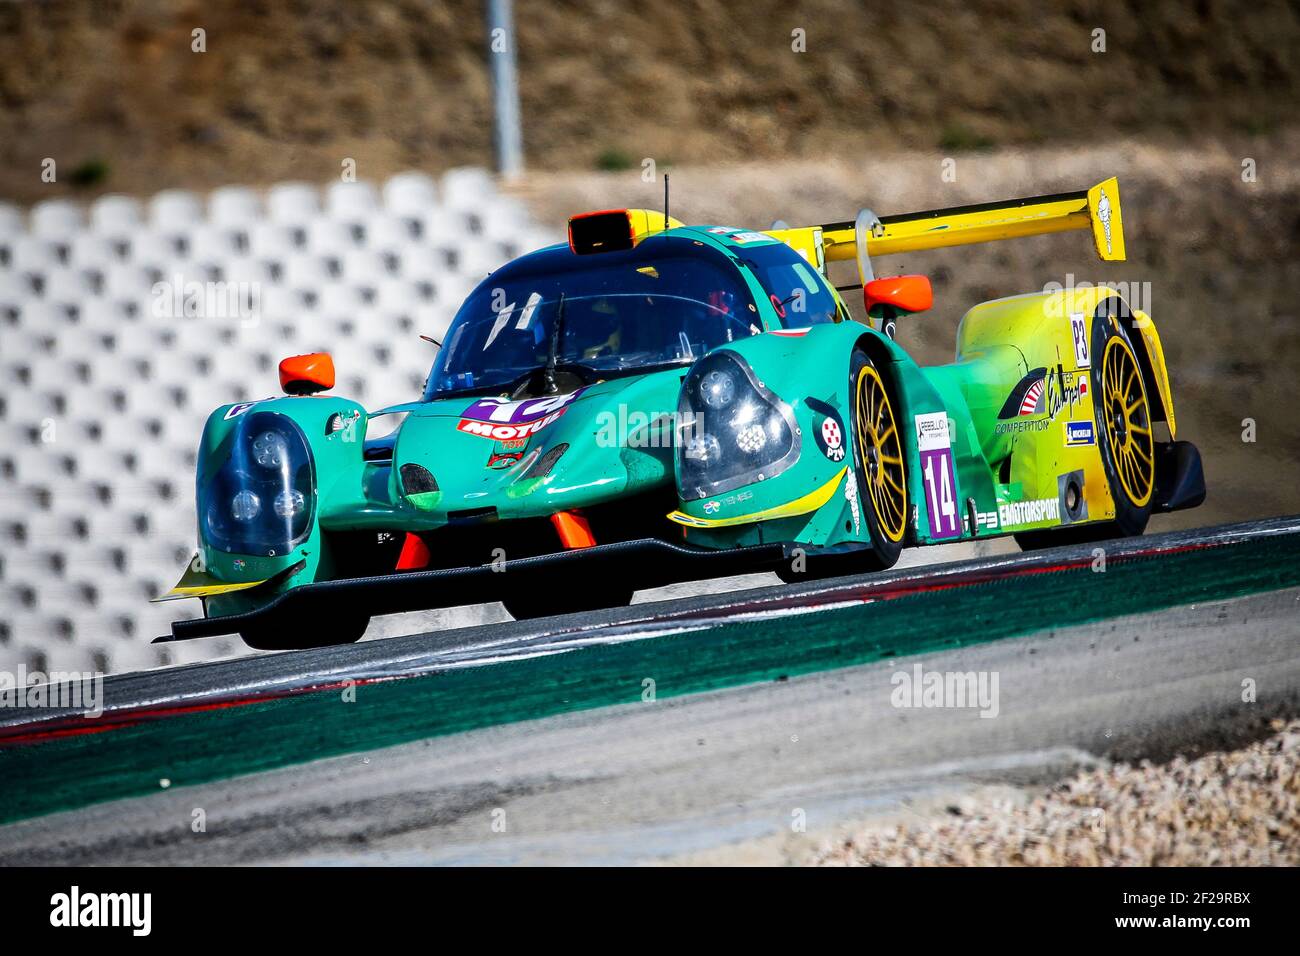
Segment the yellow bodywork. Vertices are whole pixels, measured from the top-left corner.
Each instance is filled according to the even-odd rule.
[[[699,518],[680,511],[673,511],[666,516],[671,520],[686,527],[714,528],[796,516],[816,511],[829,501],[847,472],[845,467],[823,486],[806,495],[792,501],[758,512],[718,518]]]
[[[239,582],[233,583],[222,581],[195,567],[200,556],[196,553],[178,582],[171,590],[153,599],[151,603],[156,603],[180,599],[209,597],[249,589],[265,583],[269,579],[247,582]]]
[[[626,211],[634,239],[638,242],[647,236],[672,228],[681,227],[683,223],[670,216],[666,219],[662,212],[644,209],[628,209]]]
[[[867,253],[872,257],[1076,230],[1090,231],[1098,256],[1104,261],[1124,261],[1125,251],[1118,183],[1113,177],[1085,191],[1073,193],[883,217],[867,239]],[[824,269],[824,262],[851,260],[857,257],[857,233],[853,222],[801,227],[766,231],[801,253],[806,260]]]
[[[1148,314],[1140,310],[1133,309],[1133,325],[1140,335],[1146,348],[1151,368],[1163,406],[1166,421],[1171,438],[1177,437],[1172,392],[1161,341],[1155,324]]]

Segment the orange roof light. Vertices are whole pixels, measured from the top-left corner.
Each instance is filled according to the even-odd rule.
[[[289,395],[307,395],[331,389],[335,386],[335,371],[331,355],[322,352],[289,357],[282,360],[279,365],[279,377],[282,390]]]
[[[571,252],[581,255],[631,249],[644,238],[683,225],[679,221],[654,210],[636,209],[609,209],[578,214],[569,218],[568,237]]]
[[[578,255],[632,249],[636,237],[631,218],[626,209],[614,209],[583,213],[570,217],[568,227],[569,248]]]

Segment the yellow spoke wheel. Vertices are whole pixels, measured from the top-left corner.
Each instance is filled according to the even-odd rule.
[[[867,486],[866,490],[880,534],[892,543],[902,541],[905,527],[906,500],[904,462],[899,432],[885,385],[874,367],[866,364],[859,372],[855,385],[856,438]]]
[[[1103,357],[1101,378],[1103,387],[1101,418],[1115,466],[1116,476],[1127,499],[1137,508],[1145,507],[1151,499],[1154,488],[1155,470],[1155,450],[1150,410],[1137,360],[1131,348],[1123,338],[1116,336],[1107,341]]]

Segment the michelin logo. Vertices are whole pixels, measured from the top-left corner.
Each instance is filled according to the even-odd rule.
[[[1065,446],[1082,446],[1095,444],[1095,438],[1094,423],[1090,421],[1066,421],[1065,426]]]

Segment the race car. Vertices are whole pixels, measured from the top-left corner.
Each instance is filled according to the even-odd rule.
[[[767,230],[685,225],[662,212],[620,208],[576,215],[568,222],[568,241],[522,256],[489,275],[457,310],[417,400],[372,412],[335,394],[333,360],[325,353],[286,358],[278,368],[284,397],[222,406],[211,414],[201,437],[197,470],[199,552],[168,598],[200,598],[205,616],[175,623],[166,641],[236,632],[256,648],[310,647],[356,641],[374,615],[500,600],[516,619],[627,604],[634,591],[680,581],[770,570],[788,581],[889,568],[905,547],[1011,535],[1025,548],[1143,533],[1150,514],[1197,506],[1206,494],[1199,452],[1175,436],[1174,404],[1161,341],[1152,319],[1108,285],[1053,288],[974,305],[960,321],[953,363],[921,368],[895,340],[897,327],[932,306],[931,282],[922,275],[875,277],[876,260],[891,254],[1079,229],[1089,233],[1101,261],[1123,260],[1125,252],[1118,183],[1112,178],[1086,191],[883,217],[863,209],[852,222]],[[868,322],[854,318],[829,276],[830,262],[856,259]]]

